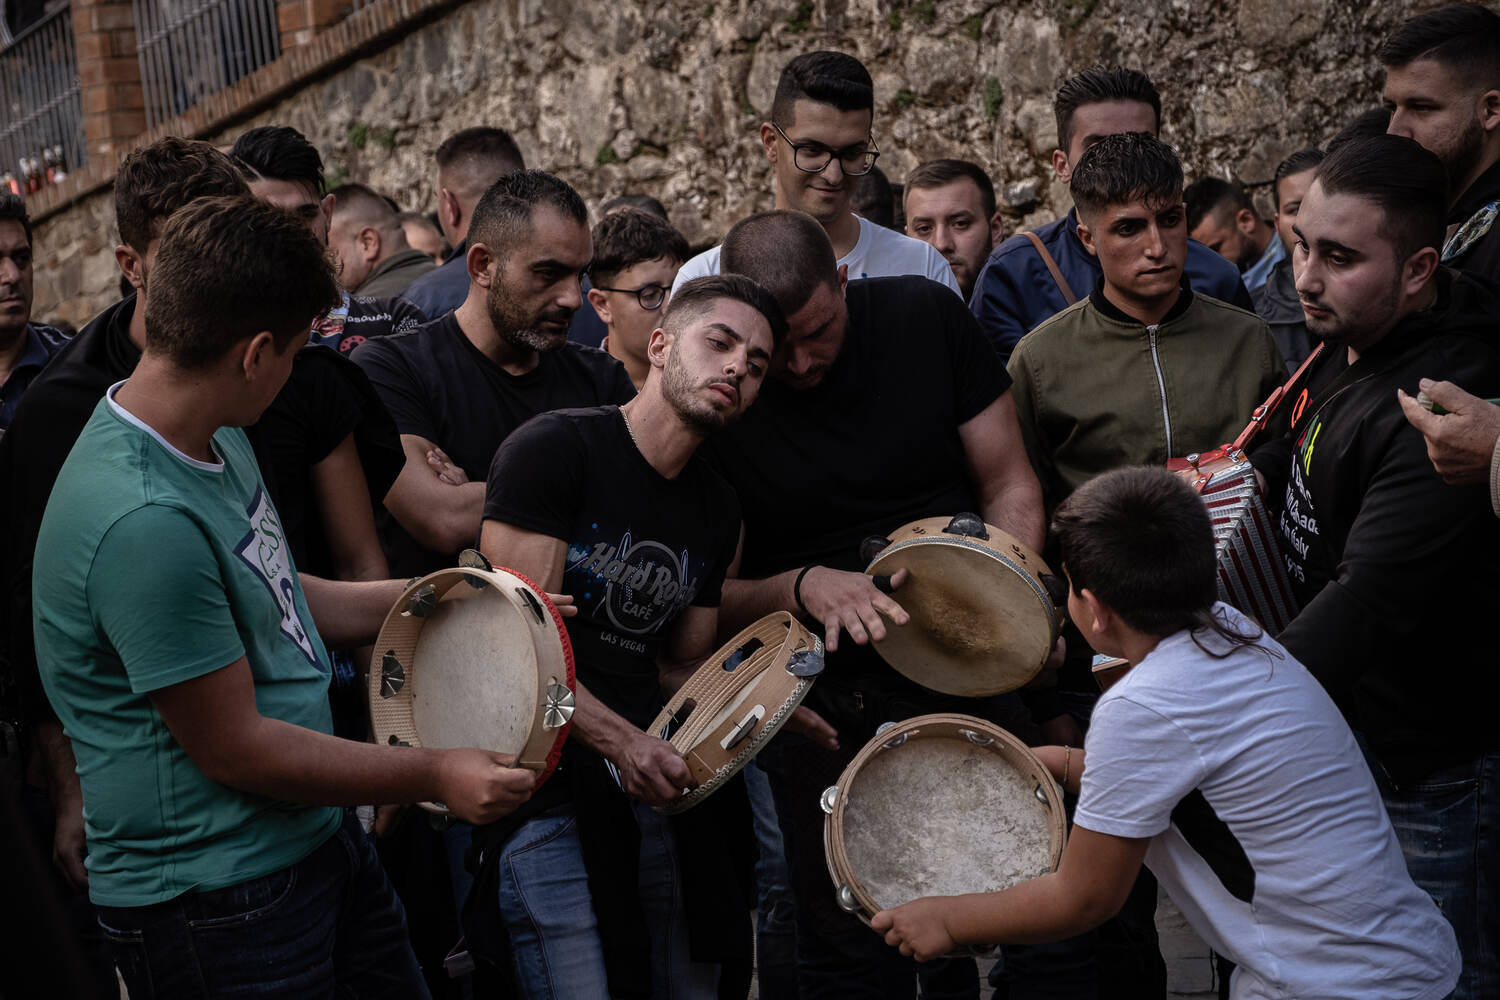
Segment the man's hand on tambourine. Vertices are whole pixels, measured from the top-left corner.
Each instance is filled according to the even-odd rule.
[[[547,596],[563,618],[577,616],[578,612],[573,596],[569,595],[548,593]]]
[[[477,749],[443,750],[438,797],[460,820],[477,825],[491,823],[510,813],[530,798],[537,777],[532,771],[514,767],[515,756]]]
[[[893,909],[879,912],[871,920],[872,929],[883,934],[886,943],[898,949],[902,955],[925,962],[954,952],[956,944],[946,924],[945,914],[952,900],[944,897],[923,897]]]
[[[877,588],[874,579],[864,573],[841,571],[817,565],[805,573],[799,590],[803,607],[824,626],[824,640],[828,651],[836,651],[840,632],[844,630],[857,645],[883,640],[887,631],[882,615],[898,626],[907,624],[909,616],[889,595]],[[899,588],[909,575],[905,568],[890,576],[891,589]]]
[[[827,750],[835,751],[839,749],[837,730],[820,715],[806,706],[799,706],[789,717],[784,725],[785,730],[799,733],[813,743]]]
[[[680,798],[685,791],[697,787],[697,783],[680,753],[668,742],[640,733],[613,762],[619,770],[622,787],[627,794],[650,806],[664,806]]]

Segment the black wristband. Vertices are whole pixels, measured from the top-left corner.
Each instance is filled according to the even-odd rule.
[[[801,597],[800,590],[803,580],[812,569],[816,568],[816,564],[808,564],[802,568],[795,579],[793,589],[793,594],[794,600],[797,606],[803,614],[812,617],[811,613],[804,604]]]

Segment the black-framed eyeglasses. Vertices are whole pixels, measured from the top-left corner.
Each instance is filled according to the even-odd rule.
[[[851,147],[836,151],[817,143],[795,143],[785,133],[780,126],[773,122],[772,126],[778,134],[793,150],[795,167],[803,172],[821,173],[835,156],[839,159],[842,172],[849,176],[860,176],[870,173],[880,153],[871,139],[867,146]]]
[[[660,308],[665,300],[668,289],[662,285],[651,283],[633,289],[621,288],[613,288],[595,285],[593,287],[603,291],[635,295],[642,309],[649,311],[654,311]]]

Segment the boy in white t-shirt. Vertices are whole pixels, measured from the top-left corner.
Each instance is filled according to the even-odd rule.
[[[1212,528],[1202,501],[1182,482],[1162,469],[1139,467],[1108,472],[1084,485],[1059,509],[1053,522],[1070,582],[1069,613],[1096,650],[1126,659],[1133,668],[1099,698],[1083,752],[1067,747],[1042,747],[1036,753],[1078,799],[1073,831],[1058,871],[997,893],[919,899],[876,915],[871,925],[904,954],[926,959],[965,944],[1046,942],[1086,931],[1117,911],[1145,862],[1199,934],[1238,966],[1230,983],[1233,998],[1440,998],[1453,989],[1461,964],[1454,933],[1429,896],[1412,883],[1373,779],[1347,724],[1316,679],[1253,622],[1218,601]]]

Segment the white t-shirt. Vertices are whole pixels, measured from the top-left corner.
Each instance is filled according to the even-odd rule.
[[[848,265],[848,279],[909,275],[922,275],[946,285],[957,294],[961,293],[948,261],[930,245],[857,216],[861,233],[851,251],[836,262],[841,266]],[[673,292],[689,279],[720,274],[720,246],[716,246],[687,261],[679,270],[673,285]]]
[[[1376,786],[1350,729],[1320,684],[1284,648],[1268,637],[1219,659],[1206,653],[1186,630],[1169,637],[1100,698],[1091,718],[1076,826],[1125,838],[1151,838],[1145,862],[1201,937],[1239,965],[1230,987],[1236,998],[1441,998],[1455,985],[1461,962],[1454,932],[1430,897],[1412,882]],[[1256,627],[1222,602],[1215,609],[1232,627],[1247,633]],[[1200,632],[1199,641],[1217,652],[1229,646],[1217,636]]]

